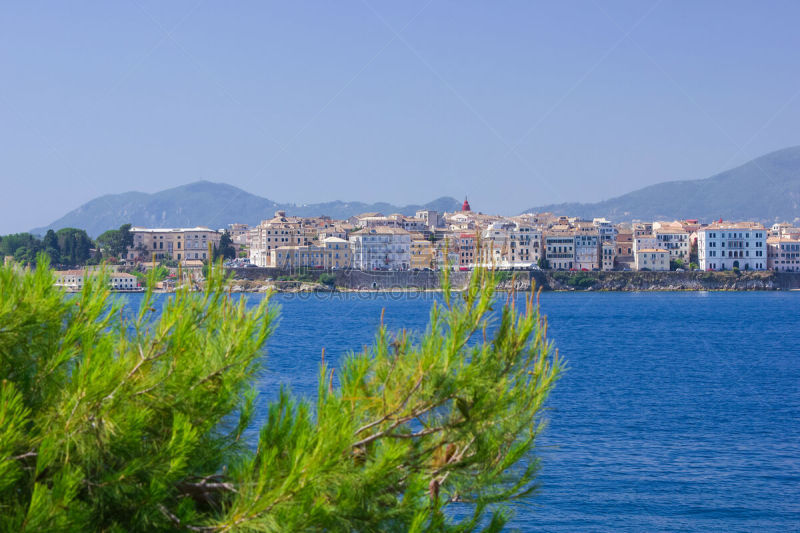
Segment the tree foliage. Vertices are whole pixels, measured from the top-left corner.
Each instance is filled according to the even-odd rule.
[[[109,230],[100,235],[97,239],[98,246],[102,247],[105,257],[125,258],[124,257],[128,249],[133,246],[133,234],[130,232],[131,224],[123,224],[118,230]]]
[[[0,237],[0,255],[14,257],[15,261],[23,265],[35,265],[39,254],[43,251],[51,264],[77,266],[86,264],[92,257],[91,250],[94,244],[85,231],[73,228],[64,228],[55,232],[49,229],[42,240],[30,233],[23,233],[7,235]]]
[[[563,366],[545,338],[545,325],[532,294],[519,314],[511,298],[499,311],[491,274],[477,271],[464,294],[451,294],[445,277],[444,304],[433,304],[428,331],[418,335],[379,328],[373,347],[347,357],[336,374],[322,359],[316,402],[295,398],[285,388],[270,405],[256,442],[249,445],[242,436],[254,418],[256,394],[251,384],[263,360],[262,348],[274,326],[276,314],[267,297],[253,309],[227,295],[221,267],[211,270],[203,295],[178,289],[158,313],[148,291],[135,319],[127,320],[101,279],[88,279],[81,294],[69,299],[55,287],[43,256],[34,272],[11,266],[0,268],[0,520],[1,531],[235,531],[419,531],[499,529],[508,512],[492,505],[505,503],[533,491],[538,462],[532,452],[542,425],[543,405]],[[461,506],[470,513],[459,522],[446,509]]]
[[[36,256],[42,249],[42,242],[35,236],[29,233],[18,233],[14,234],[5,235],[0,238],[0,253],[3,256],[12,256],[18,263],[25,264],[35,264]]]
[[[220,238],[219,245],[214,247],[212,255],[215,260],[220,257],[227,259],[234,259],[236,256],[236,250],[233,244],[229,231],[225,230]]]
[[[91,250],[94,244],[87,234],[85,230],[74,228],[62,228],[56,232],[60,253],[61,264],[70,265],[84,265],[92,256]]]

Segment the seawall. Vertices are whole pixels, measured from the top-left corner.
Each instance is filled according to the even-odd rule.
[[[326,271],[320,270],[292,271],[270,268],[244,268],[227,270],[236,280],[263,281],[270,280],[279,284],[291,282],[279,280],[287,279],[303,281],[310,283],[319,282],[322,275],[333,277],[333,283],[337,288],[353,290],[386,290],[399,289],[436,290],[441,289],[441,278],[439,272],[423,271],[372,271],[344,270]],[[465,287],[471,272],[451,272],[451,285],[455,288]]]
[[[526,291],[533,285],[544,290],[567,291],[579,290],[590,291],[756,290],[783,290],[800,289],[800,273],[755,272],[749,271],[731,272],[574,272],[552,271],[517,271],[499,273],[500,278],[499,289]],[[437,290],[441,288],[440,274],[436,272],[421,271],[417,272],[409,271],[396,272],[344,270],[330,271],[312,270],[301,272],[269,268],[229,269],[230,274],[237,280],[255,282],[245,284],[249,287],[268,281],[278,281],[279,286],[285,284],[289,288],[298,288],[303,281],[309,284],[318,284],[323,273],[329,284],[344,290],[389,290],[396,289]],[[469,272],[456,271],[451,273],[451,285],[455,288],[461,288],[465,286],[470,276]]]

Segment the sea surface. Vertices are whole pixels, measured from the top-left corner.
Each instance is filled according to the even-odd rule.
[[[800,292],[663,292],[655,293],[542,293],[541,306],[549,321],[549,336],[570,366],[551,396],[548,427],[541,441],[541,490],[527,501],[516,505],[510,528],[527,531],[800,531]],[[268,343],[266,370],[259,382],[262,406],[275,397],[280,384],[289,384],[294,393],[314,397],[322,347],[333,364],[350,350],[357,351],[373,341],[383,308],[390,328],[425,329],[434,294],[274,295],[273,302],[281,307],[279,327]],[[263,296],[247,295],[253,303]]]

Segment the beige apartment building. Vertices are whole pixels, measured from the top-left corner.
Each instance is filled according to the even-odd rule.
[[[303,219],[296,217],[287,217],[285,211],[277,211],[272,219],[262,221],[259,225],[250,230],[250,238],[249,259],[252,264],[261,267],[278,266],[271,262],[272,258],[271,251],[280,247],[286,247],[290,246],[301,247],[309,246],[314,236],[318,231],[316,227],[306,225]]]
[[[655,248],[641,248],[635,254],[635,270],[663,271],[668,271],[670,268],[670,254],[668,250]]]
[[[670,257],[673,261],[679,259],[688,264],[690,251],[690,233],[678,222],[669,223],[663,222],[655,222],[653,225],[653,234],[657,241],[657,248],[666,249],[670,252]]]
[[[242,246],[248,246],[250,238],[250,228],[248,224],[238,223],[228,224],[228,230],[233,243]]]
[[[419,234],[415,235],[412,234],[412,238],[410,246],[410,268],[420,270],[434,267],[435,250],[432,242],[423,238]]]
[[[314,269],[343,269],[350,268],[352,261],[352,254],[348,241],[334,237],[329,237],[318,245],[290,246],[281,246],[270,249],[270,266],[283,269],[309,268]]]
[[[800,272],[800,239],[793,239],[786,236],[773,236],[767,238],[767,254],[768,258],[767,265],[767,269],[782,272]]]
[[[153,260],[200,261],[208,259],[208,247],[218,245],[221,236],[220,232],[204,227],[167,229],[169,228],[154,228],[132,227],[130,231],[133,237],[133,245],[128,250],[126,257],[127,262],[149,262]]]

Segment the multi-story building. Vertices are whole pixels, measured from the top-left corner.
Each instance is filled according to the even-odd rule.
[[[469,268],[474,266],[477,260],[477,238],[476,233],[460,233],[457,240],[459,256],[459,266]]]
[[[689,263],[690,245],[689,232],[683,228],[680,223],[670,223],[656,222],[653,226],[653,234],[656,238],[657,242],[657,248],[666,249],[670,252],[670,260],[680,260],[687,264]]]
[[[345,240],[347,240],[347,232],[343,228],[337,227],[332,227],[320,231],[317,235],[318,240],[321,241],[325,240],[326,238],[333,237]]]
[[[592,223],[597,229],[601,242],[614,242],[618,233],[617,229],[611,222],[604,218],[594,218]]]
[[[352,268],[352,252],[349,241],[342,238],[332,236],[322,239],[320,242],[325,251],[325,260],[326,268]]]
[[[270,249],[270,265],[278,268],[287,269],[304,268],[319,269],[350,268],[352,256],[348,241],[334,237],[328,237],[320,245],[282,246]]]
[[[485,266],[495,266],[501,268],[529,268],[537,263],[541,255],[541,231],[530,226],[516,222],[506,221],[498,221],[489,224],[487,228],[481,233],[480,249],[475,252],[479,262]]]
[[[783,272],[800,272],[800,240],[791,238],[784,236],[773,236],[767,238],[767,268],[771,270]]]
[[[739,223],[715,223],[698,230],[698,256],[700,270],[730,270],[736,268],[744,270],[763,270],[767,268],[767,230],[760,224],[749,222]]]
[[[87,277],[87,276],[98,275],[100,273],[87,270],[73,269],[74,270],[56,271],[55,273],[56,281],[55,285],[59,286],[71,291],[77,291],[82,289]],[[112,290],[128,291],[135,290],[139,287],[138,280],[134,275],[122,272],[110,272],[108,276],[109,285]]]
[[[624,231],[620,230],[616,236],[615,247],[615,264],[614,268],[619,270],[630,269],[634,269],[633,244],[632,240],[633,236],[632,231],[628,230]]]
[[[449,268],[454,269],[462,268],[459,265],[460,257],[457,245],[454,244],[454,240],[448,239],[439,240],[434,243],[434,261],[436,268],[441,269]]]
[[[636,270],[662,271],[666,271],[670,270],[670,254],[668,250],[655,248],[643,248],[637,250],[635,254],[635,266]]]
[[[586,228],[581,228],[574,234],[574,255],[575,257],[574,268],[582,270],[592,270],[599,269],[601,265],[600,252],[600,236],[598,231],[593,231]]]
[[[350,217],[347,221],[356,227],[363,228],[381,226],[392,226],[396,227],[396,221],[393,220],[379,212],[368,212]]]
[[[373,224],[376,225],[387,225],[393,227],[398,227],[410,232],[420,232],[431,231],[423,219],[414,217],[408,217],[398,213],[387,216],[385,224]]]
[[[238,223],[228,224],[228,231],[232,241],[236,244],[245,246],[249,245],[250,235],[250,228],[248,224]]]
[[[776,223],[772,225],[769,231],[769,237],[779,237],[792,232],[795,228],[792,227],[792,225],[786,222]]]
[[[271,262],[271,250],[279,247],[294,246],[308,246],[318,229],[305,225],[303,219],[296,217],[287,217],[285,211],[277,211],[272,219],[262,221],[261,223],[250,231],[250,241],[249,258],[251,263],[260,267],[274,266]]]
[[[74,269],[72,270],[55,271],[55,276],[56,280],[55,285],[70,290],[82,290],[85,278],[88,274],[87,270]]]
[[[612,241],[605,241],[601,243],[601,270],[606,271],[614,270],[615,266],[616,247],[616,243]]]
[[[356,231],[350,235],[353,268],[364,270],[386,269],[391,270],[407,270],[410,266],[410,247],[411,241],[409,232],[403,229],[384,226],[377,226]]]
[[[126,262],[148,262],[154,259],[159,260],[172,260],[184,262],[191,261],[200,261],[208,259],[209,243],[212,247],[218,245],[221,234],[206,227],[168,229],[164,228],[154,228],[132,227],[130,231],[133,238],[133,244],[126,253]]]
[[[440,215],[437,211],[433,210],[420,210],[415,213],[415,218],[422,220],[429,230],[433,231],[443,225],[443,221]]]
[[[643,249],[650,249],[659,248],[658,243],[658,239],[651,234],[646,234],[642,235],[634,235],[632,241],[633,254],[635,255],[637,252]]]
[[[653,223],[634,223],[632,227],[632,234],[634,238],[638,236],[652,236],[653,230]]]
[[[542,233],[539,229],[526,225],[516,223],[510,232],[510,256],[508,260],[513,267],[519,267],[523,268],[530,267],[537,264],[541,257],[541,241]]]
[[[431,269],[434,268],[434,263],[435,251],[433,243],[429,240],[423,238],[421,235],[418,234],[412,238],[410,245],[410,268],[422,270],[427,268]]]
[[[575,244],[575,236],[568,231],[558,230],[554,231],[546,231],[543,235],[543,246],[545,255],[549,268],[559,270],[568,270],[574,268],[575,256],[574,252]]]
[[[121,272],[113,272],[109,274],[109,280],[112,290],[133,290],[138,288],[138,279],[132,274]]]

